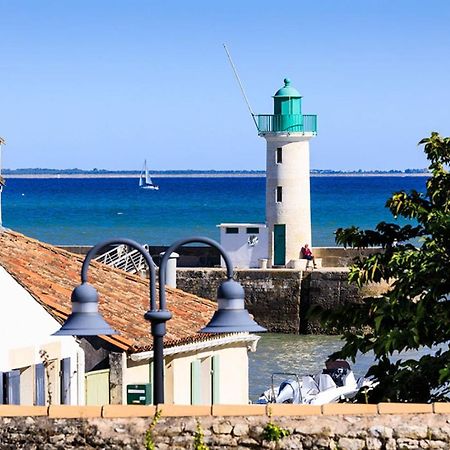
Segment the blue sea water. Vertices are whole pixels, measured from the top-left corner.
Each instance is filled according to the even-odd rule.
[[[153,245],[168,245],[177,239],[193,235],[202,235],[218,239],[219,231],[216,225],[223,222],[265,222],[265,178],[239,178],[162,178],[153,180],[160,186],[160,191],[140,190],[136,178],[32,179],[8,179],[2,196],[3,208],[3,225],[37,239],[54,244],[92,245],[106,238],[125,237]],[[393,221],[392,217],[384,205],[388,197],[394,192],[401,190],[425,190],[426,177],[369,177],[365,176],[339,177],[311,177],[311,189],[313,246],[334,246],[334,230],[352,225],[369,228],[384,220]]]

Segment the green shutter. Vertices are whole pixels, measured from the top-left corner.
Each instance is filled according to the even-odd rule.
[[[220,356],[215,354],[212,358],[212,403],[215,404],[219,404],[220,402]]]
[[[201,404],[200,374],[200,361],[196,360],[191,362],[191,405]]]
[[[103,369],[105,370],[100,370],[89,372],[85,374],[85,390],[86,394],[85,401],[86,405],[105,405],[110,404],[110,390],[109,369]]]

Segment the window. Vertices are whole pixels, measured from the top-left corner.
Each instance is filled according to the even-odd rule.
[[[19,370],[20,374],[20,378],[19,385],[20,383],[19,392],[19,396],[21,404],[29,405],[33,405],[35,400],[34,395],[34,384],[35,366],[21,367]]]
[[[281,186],[277,186],[276,191],[276,201],[277,203],[281,203],[282,201],[282,188]]]
[[[279,146],[276,150],[276,162],[277,164],[281,164],[282,162],[282,148],[280,147]]]
[[[238,234],[239,232],[239,228],[237,227],[226,227],[225,231],[227,235],[228,234]]]
[[[259,234],[259,228],[257,227],[247,227],[246,229],[246,233],[249,234]]]

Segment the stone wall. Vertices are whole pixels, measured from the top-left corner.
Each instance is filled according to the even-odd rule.
[[[303,273],[299,271],[271,269],[265,270],[248,269],[235,271],[235,279],[241,283],[245,291],[246,306],[257,322],[272,332],[291,333],[299,333],[301,317],[300,312],[300,301]],[[213,300],[217,300],[217,288],[226,278],[224,269],[177,269],[177,288]]]
[[[362,299],[362,294],[355,285],[347,283],[348,270],[342,269],[336,269],[332,270],[307,272],[303,279],[301,290],[301,308],[300,312],[301,318],[301,325],[300,332],[306,334],[313,333],[331,333],[334,331],[323,329],[317,321],[308,317],[307,313],[311,306],[319,306],[325,309],[333,309],[343,304],[360,302]]]
[[[50,407],[45,415],[21,415],[17,409],[10,413],[0,406],[0,449],[41,449],[50,450],[95,449],[130,450],[152,448],[163,450],[194,449],[194,439],[199,430],[204,434],[203,441],[210,450],[221,449],[265,449],[336,450],[401,450],[450,449],[449,404],[420,405],[408,404],[353,405],[345,404],[335,404],[322,407],[305,405],[274,405],[269,411],[263,405],[217,406],[217,412],[209,406],[161,406],[162,415],[148,434],[154,415],[154,407],[124,406],[113,406],[97,407],[101,414],[94,414],[94,407]],[[264,438],[264,432],[269,422],[287,431],[288,435],[275,442]],[[145,446],[145,435],[154,443],[154,447]]]
[[[235,271],[235,279],[241,283],[245,290],[246,306],[257,322],[272,332],[291,333],[306,333],[333,332],[321,328],[317,322],[308,319],[307,312],[310,306],[317,305],[332,309],[343,303],[361,301],[362,297],[368,293],[372,295],[379,293],[386,289],[386,285],[372,285],[369,290],[361,291],[354,285],[350,285],[347,280],[348,270],[342,268],[308,271],[301,271],[289,269],[252,269]],[[177,287],[185,291],[207,298],[215,300],[217,288],[221,282],[225,280],[225,271],[220,269],[187,269],[179,268],[177,272]]]

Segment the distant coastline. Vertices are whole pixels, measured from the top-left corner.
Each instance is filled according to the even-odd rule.
[[[86,179],[103,178],[107,179],[122,178],[138,178],[140,175],[132,174],[119,174],[112,173],[108,174],[24,174],[4,175],[4,179]],[[187,174],[173,174],[151,173],[151,177],[156,179],[161,178],[264,178],[266,173],[256,174],[240,173],[228,174],[230,173],[216,174],[195,173]],[[310,173],[311,177],[416,177],[421,176],[426,177],[431,175],[428,173],[332,173],[326,174]]]
[[[139,172],[135,171],[117,171],[95,170],[67,169],[63,170],[51,169],[14,169],[16,170],[4,169],[3,176],[10,179],[19,178],[31,179],[34,178],[47,178],[51,179],[66,178],[139,178]],[[239,177],[256,178],[265,177],[265,171],[199,171],[189,170],[187,171],[155,171],[151,172],[151,176],[155,178],[235,178]],[[429,172],[425,169],[408,169],[404,171],[397,170],[383,171],[346,171],[316,170],[310,172],[311,177],[393,177],[430,176]]]

